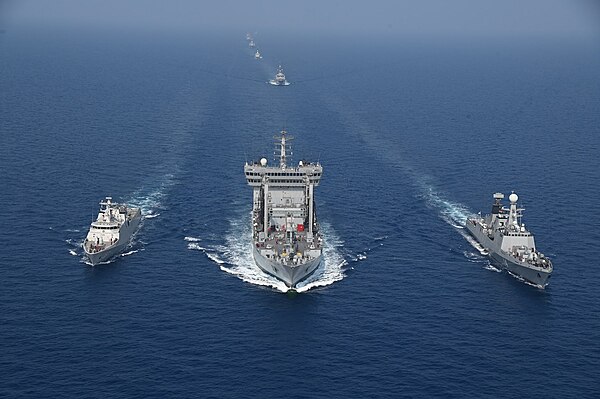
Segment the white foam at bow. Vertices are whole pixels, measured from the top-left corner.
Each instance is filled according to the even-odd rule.
[[[502,270],[495,267],[490,263],[488,261],[488,263],[484,268],[484,269],[499,273],[503,271]]]
[[[138,250],[132,250],[121,254],[118,256],[124,257],[138,252],[142,249]]]
[[[286,292],[290,289],[281,281],[276,278],[265,273],[256,265],[252,256],[252,247],[250,219],[246,214],[241,217],[230,222],[231,228],[229,233],[226,237],[225,245],[209,249],[201,248],[207,257],[219,265],[220,269],[239,278],[244,281],[256,285],[269,287],[282,292]],[[321,223],[324,241],[323,259],[318,269],[305,281],[299,284],[296,291],[304,292],[317,287],[327,286],[344,278],[343,266],[347,264],[337,249],[344,243],[339,239],[329,224]],[[195,244],[190,242],[188,249],[201,249],[191,247]]]
[[[343,246],[343,241],[339,238],[330,224],[321,222],[320,225],[324,241],[323,258],[319,267],[314,274],[310,276],[304,281],[298,284],[296,290],[299,292],[305,292],[314,288],[327,286],[341,280],[345,277],[344,270],[344,266],[348,264],[339,251]]]
[[[532,283],[526,280],[520,276],[511,272],[512,271],[507,270],[507,272],[508,274],[516,279],[521,282],[536,288],[544,290],[545,288],[546,287],[536,284]]]

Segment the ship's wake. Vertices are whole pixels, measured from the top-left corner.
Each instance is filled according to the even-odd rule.
[[[68,238],[64,240],[67,245],[67,249],[70,255],[75,256],[81,256],[83,253],[82,247],[83,245],[84,239],[80,237],[75,238],[75,237],[71,238]],[[72,233],[74,232],[70,232],[68,233]]]
[[[488,252],[482,245],[466,232],[460,231],[460,233],[470,245],[478,251],[480,255],[484,256],[488,256]]]
[[[420,180],[421,197],[424,199],[428,206],[437,210],[440,217],[447,223],[453,227],[459,229],[463,229],[467,219],[472,213],[467,207],[459,203],[451,201],[443,197],[431,184],[421,181]]]
[[[256,265],[252,256],[252,243],[251,230],[248,218],[244,217],[232,221],[230,231],[226,237],[224,245],[201,245],[201,239],[194,237],[184,237],[189,249],[201,251],[212,261],[218,265],[222,271],[231,274],[248,283],[273,289],[282,292],[288,292],[289,288],[282,282],[276,278],[264,272]],[[348,263],[340,253],[344,243],[337,235],[332,227],[326,223],[320,223],[324,238],[324,244],[323,257],[320,265],[315,272],[304,281],[300,282],[296,287],[296,292],[305,292],[318,287],[328,286],[345,277],[344,268]]]
[[[432,177],[415,168],[406,158],[401,156],[398,148],[392,145],[387,137],[381,135],[381,132],[387,132],[387,130],[374,128],[366,122],[350,107],[341,98],[327,95],[323,97],[325,104],[335,113],[340,115],[342,123],[346,124],[346,131],[354,134],[379,158],[389,164],[393,165],[395,170],[402,171],[404,175],[408,177],[410,182],[416,189],[416,196],[425,202],[428,207],[435,210],[441,219],[460,233],[466,240],[483,254],[483,248],[476,246],[474,241],[464,229],[467,218],[473,214],[465,205],[449,200],[436,188]]]
[[[373,244],[365,249],[364,250],[360,250],[356,252],[347,253],[347,257],[350,259],[350,263],[355,263],[359,262],[364,261],[368,258],[368,254],[374,250],[384,246],[384,241],[388,238],[387,234],[386,236],[378,237],[373,238]],[[353,267],[351,266],[348,268],[353,269]]]
[[[380,159],[388,164],[393,165],[395,170],[401,171],[408,179],[415,189],[417,198],[421,199],[427,207],[435,211],[440,218],[458,232],[471,246],[477,250],[478,254],[467,251],[462,252],[469,261],[484,264],[484,268],[493,271],[498,271],[486,257],[489,252],[469,234],[465,226],[468,217],[474,214],[468,207],[460,203],[450,200],[437,189],[433,178],[422,171],[417,169],[408,161],[409,157],[402,157],[402,150],[391,144],[389,138],[380,132],[387,134],[388,130],[374,128],[362,119],[341,97],[324,94],[323,99],[326,106],[334,113],[339,115],[341,122],[346,125],[346,132],[354,133],[360,141]]]
[[[488,251],[476,240],[468,233],[464,227],[469,216],[474,214],[465,205],[451,201],[443,197],[431,184],[421,181],[420,185],[422,193],[421,196],[430,208],[437,210],[439,217],[452,227],[455,228],[464,239],[483,256],[488,255]]]
[[[171,173],[166,173],[157,184],[149,188],[144,187],[137,190],[130,195],[124,198],[123,201],[129,205],[140,208],[141,210],[143,219],[151,219],[160,216],[160,211],[165,208],[164,204],[168,191],[175,181],[175,175]]]
[[[502,271],[501,269],[495,267],[495,266],[488,262],[484,269],[499,273],[503,272]]]

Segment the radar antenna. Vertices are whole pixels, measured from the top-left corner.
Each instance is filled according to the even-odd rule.
[[[277,141],[274,143],[279,146],[279,151],[280,165],[281,169],[285,169],[287,166],[287,151],[289,144],[287,143],[295,137],[287,135],[286,130],[283,130],[280,132],[281,136],[273,136]],[[291,156],[291,150],[290,153]]]

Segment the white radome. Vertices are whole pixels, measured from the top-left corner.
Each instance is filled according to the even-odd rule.
[[[263,166],[263,167],[267,165],[267,160],[266,158],[262,158],[260,161],[261,166]]]
[[[518,195],[514,193],[512,193],[511,195],[510,193],[509,200],[510,202],[515,203],[518,201]]]

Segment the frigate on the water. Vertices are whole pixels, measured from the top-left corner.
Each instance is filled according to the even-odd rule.
[[[96,220],[91,223],[90,229],[83,244],[84,250],[92,265],[95,265],[108,260],[120,253],[127,247],[141,220],[141,212],[140,208],[130,207],[124,204],[113,203],[111,197],[107,197],[100,202],[100,210]]]
[[[256,46],[254,40],[251,39],[249,42],[249,46],[250,48],[254,48]]]
[[[271,85],[282,86],[286,86],[291,84],[287,81],[281,65],[279,65],[277,72],[274,79],[268,81]]]
[[[297,166],[288,166],[288,142],[292,139],[284,129],[279,136],[274,136],[279,154],[279,165],[269,166],[266,157],[257,162],[245,163],[244,170],[247,182],[253,189],[252,231],[253,255],[255,262],[260,269],[284,282],[289,288],[293,288],[317,269],[322,259],[322,238],[317,221],[314,200],[314,188],[319,185],[322,173],[322,166],[317,162],[299,161]]]
[[[262,59],[262,55],[260,53],[258,49],[257,49],[255,53],[255,59]]]
[[[552,261],[536,249],[534,238],[533,234],[527,230],[522,220],[522,208],[517,207],[518,196],[514,192],[509,196],[510,208],[503,207],[501,202],[505,195],[500,192],[493,195],[494,200],[491,213],[482,218],[481,214],[468,218],[466,222],[466,227],[469,232],[483,247],[494,264],[538,287],[543,288],[547,285],[553,271]]]

